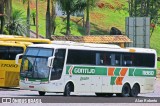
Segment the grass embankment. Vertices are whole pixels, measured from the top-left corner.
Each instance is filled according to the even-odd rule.
[[[91,34],[94,35],[105,35],[109,34],[110,28],[114,26],[121,30],[123,33],[124,35],[125,29],[125,17],[128,17],[128,12],[125,10],[121,10],[122,6],[128,7],[128,2],[127,4],[126,0],[100,0],[97,4],[97,5],[93,10],[92,8],[90,13],[91,29]],[[46,2],[44,1],[39,1],[38,8],[39,6],[39,34],[42,34],[40,35],[45,36],[45,29],[46,31],[45,22],[46,6]],[[152,35],[151,37],[150,44],[151,48],[156,49],[158,56],[160,56],[160,37],[159,33],[160,31],[160,27],[156,26],[155,30]],[[73,18],[71,19],[75,21],[71,21],[71,34],[73,35],[77,35],[79,36],[84,35],[84,29],[82,26],[82,21],[81,21],[77,24],[74,22],[77,21],[81,18]],[[65,34],[65,25],[66,25],[62,18],[58,17],[56,19],[56,28],[55,35],[57,35],[61,36]],[[24,11],[24,14],[22,14],[26,17],[27,4],[24,5],[17,0],[13,0],[13,8],[15,8]],[[37,27],[33,26],[32,18],[31,20],[31,29],[35,31]],[[35,7],[34,0],[31,2],[33,2],[31,6],[32,7],[31,11],[36,8]],[[104,5],[104,7],[100,7],[99,4],[100,4],[103,3]],[[160,62],[158,62],[158,68],[160,68]]]

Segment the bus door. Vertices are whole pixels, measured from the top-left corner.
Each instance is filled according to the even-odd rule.
[[[101,57],[102,53],[99,53],[99,52],[95,54],[95,58],[96,56],[95,60],[97,60],[95,62],[96,66],[99,66],[97,67],[94,67],[94,69],[91,69],[94,71],[95,75],[92,76],[91,87],[91,92],[101,92],[102,86],[102,78],[103,74],[102,76],[103,71],[102,73],[103,69],[102,67],[103,63]]]
[[[57,91],[62,91],[63,87],[64,79],[60,78],[62,77],[62,73],[64,69],[64,65],[66,50],[64,49],[56,49],[55,52],[55,60],[54,58],[53,66],[51,70],[51,74],[50,81],[54,83],[57,87],[53,89],[55,89]]]
[[[114,60],[115,58],[115,54],[113,57],[112,53],[108,52],[104,52],[102,53],[101,54],[101,64],[103,65],[103,69],[105,72],[102,77],[102,92],[112,92],[112,86],[110,85],[110,81],[111,77],[110,76],[108,77],[109,74],[108,73],[109,69],[108,71],[109,67],[110,69],[109,65],[110,67],[113,60],[112,61],[111,56]]]

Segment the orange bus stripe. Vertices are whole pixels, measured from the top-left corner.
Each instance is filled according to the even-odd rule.
[[[126,72],[127,72],[128,68],[122,68],[120,74],[121,76],[125,76]]]
[[[114,76],[114,72],[115,68],[108,68],[108,76]]]
[[[116,81],[116,85],[122,85],[122,81],[124,77],[117,77]]]

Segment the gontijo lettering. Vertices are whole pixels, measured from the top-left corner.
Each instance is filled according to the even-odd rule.
[[[82,68],[75,68],[74,71],[74,73],[81,73],[94,74],[95,73],[95,69]]]

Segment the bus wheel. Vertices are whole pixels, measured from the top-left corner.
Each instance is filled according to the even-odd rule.
[[[70,96],[71,91],[71,87],[70,83],[67,83],[65,87],[64,94],[64,96]]]
[[[140,89],[138,84],[134,84],[134,85],[130,92],[130,96],[133,97],[138,97],[136,96],[140,93]]]
[[[106,96],[106,93],[94,93],[97,95],[95,96],[102,97]]]
[[[107,93],[106,95],[110,97],[114,96],[113,95],[113,93]]]
[[[116,94],[117,96],[126,97],[130,96],[130,92],[131,90],[129,84],[124,84],[122,88],[122,93],[118,94]]]
[[[44,96],[46,92],[40,91],[38,91],[40,96]]]

